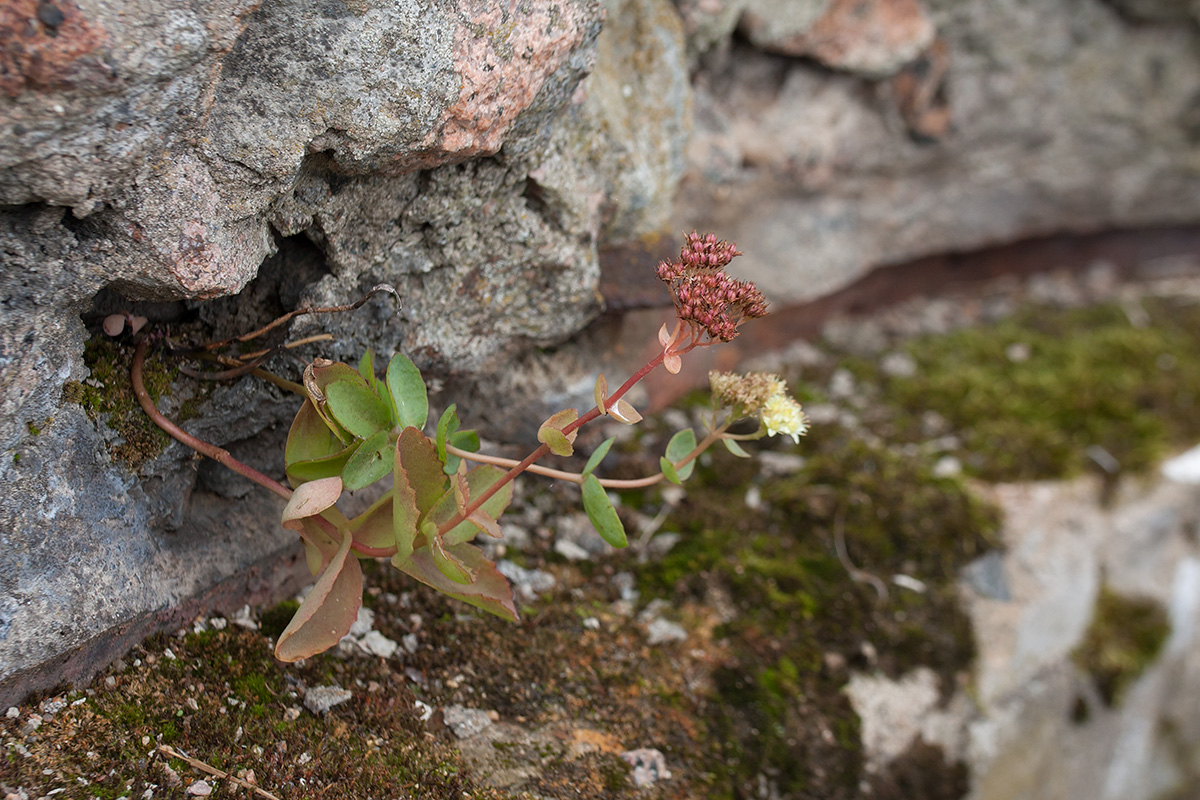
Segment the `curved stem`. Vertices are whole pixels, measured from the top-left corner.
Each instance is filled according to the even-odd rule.
[[[144,386],[143,373],[144,363],[148,348],[147,340],[143,339],[137,345],[131,366],[131,381],[135,395],[142,409],[156,425],[178,441],[198,452],[217,461],[231,470],[268,489],[284,499],[290,499],[292,492],[287,487],[236,459],[225,450],[197,438],[187,433],[161,414]]]
[[[504,476],[462,510],[440,527],[439,534],[443,534],[451,530],[472,514],[505,485],[532,466],[536,461],[550,452],[549,447],[544,443],[511,468]],[[604,401],[605,409],[609,408],[650,372],[664,361],[665,352],[660,352],[628,379]],[[595,407],[562,429],[563,435],[568,435],[583,425],[601,416],[600,408]]]
[[[448,452],[467,460],[502,467],[514,467],[519,463],[514,459],[485,455],[463,450],[448,444],[446,448]],[[608,479],[600,478],[599,481],[604,488],[623,489],[642,488],[660,482],[664,477],[661,472],[641,479]],[[528,472],[555,479],[579,484],[583,483],[584,475],[532,464],[525,469]]]

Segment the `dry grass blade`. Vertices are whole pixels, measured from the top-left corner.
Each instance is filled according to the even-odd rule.
[[[157,750],[171,757],[178,758],[199,770],[215,777],[229,780],[240,786],[246,788],[263,797],[273,800],[280,800],[280,798],[246,781],[184,754],[167,745],[159,745]]]

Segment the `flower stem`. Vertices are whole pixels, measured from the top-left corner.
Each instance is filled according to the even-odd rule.
[[[505,485],[509,483],[550,451],[548,445],[542,444],[523,459],[512,466],[505,475],[477,497],[463,510],[459,512],[440,527],[438,534],[443,535],[465,520]],[[665,352],[660,352],[627,380],[605,400],[605,411],[612,406],[638,382],[663,362]],[[585,424],[601,416],[601,411],[597,406],[561,429],[564,435],[568,435]]]

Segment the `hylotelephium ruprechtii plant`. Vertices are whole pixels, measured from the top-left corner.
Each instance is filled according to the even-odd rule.
[[[780,377],[770,374],[709,373],[714,406],[706,434],[698,441],[691,427],[675,434],[669,441],[657,474],[634,480],[604,480],[595,474],[614,439],[599,444],[579,474],[542,467],[534,462],[549,454],[570,456],[579,428],[604,415],[631,426],[642,418],[623,396],[659,365],[677,374],[683,356],[695,348],[733,340],[743,322],[767,314],[763,294],[751,283],[731,278],[723,270],[738,253],[733,244],[693,232],[687,236],[678,259],[660,262],[656,274],[670,289],[677,320],[659,331],[660,352],[612,392],[602,374],[595,383],[595,406],[581,415],[575,408],[557,412],[540,425],[540,446],[519,461],[478,454],[479,436],[461,428],[455,405],[446,409],[430,433],[426,386],[417,367],[401,352],[392,356],[381,377],[369,350],[355,367],[318,358],[305,368],[302,385],[262,374],[306,398],[292,424],[284,452],[288,487],[234,459],[225,451],[191,436],[162,416],[143,386],[142,371],[149,338],[139,339],[130,372],[136,396],[145,412],[171,436],[287,499],[281,523],[300,535],[315,584],[276,643],[275,656],[292,662],[331,648],[349,631],[363,599],[360,558],[388,558],[394,567],[439,591],[512,621],[517,619],[511,586],[473,542],[478,534],[500,537],[498,521],[512,499],[514,478],[526,471],[580,484],[585,512],[601,536],[613,547],[627,546],[626,532],[606,490],[649,486],[664,480],[679,483],[691,476],[697,457],[718,441],[739,457],[748,456],[738,442],[779,434],[797,438],[806,432],[807,420]],[[373,485],[391,474],[393,487],[364,512],[350,520],[335,505],[343,493]],[[134,334],[144,321],[126,314],[109,317],[104,328],[115,335],[128,323]],[[255,368],[269,353],[260,353],[237,368],[214,374],[228,378]],[[757,418],[757,430],[742,435],[729,432],[733,422]],[[273,322],[271,328],[298,314],[347,310],[362,304],[331,309],[301,309]],[[263,333],[264,329],[238,338],[244,341]]]

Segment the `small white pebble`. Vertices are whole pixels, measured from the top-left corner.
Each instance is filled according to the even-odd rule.
[[[214,617],[209,619],[208,623],[211,628],[216,631],[222,631],[227,627],[228,621],[222,617]]]
[[[205,797],[211,795],[213,790],[211,785],[206,780],[199,780],[189,786],[186,791],[189,795]]]
[[[298,763],[302,765],[306,764],[312,761],[312,755],[307,751],[298,756]]]
[[[18,718],[20,715],[20,711],[18,707],[14,706],[10,706],[7,710],[6,715],[7,718],[12,719]]]
[[[744,502],[745,506],[752,510],[759,510],[763,507],[763,503],[761,489],[756,486],[750,486],[745,493]]]
[[[1021,342],[1016,342],[1007,346],[1005,350],[1005,355],[1012,363],[1021,363],[1027,361],[1031,356],[1031,348],[1027,343]]]
[[[199,709],[197,701],[192,697],[188,697],[185,702],[190,709],[194,711],[198,711]]]
[[[600,620],[595,617],[587,617],[582,622],[583,628],[590,630],[599,630],[601,626]]]

